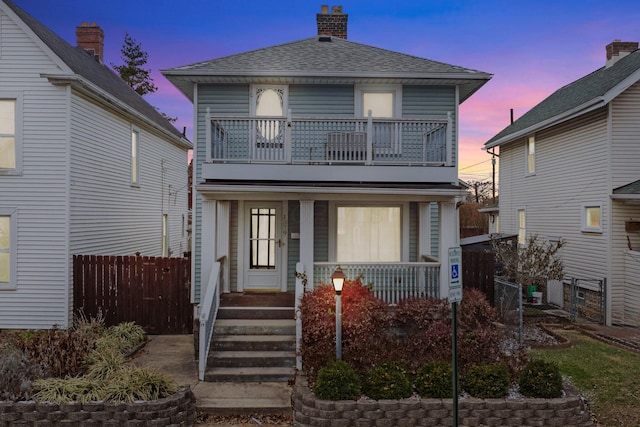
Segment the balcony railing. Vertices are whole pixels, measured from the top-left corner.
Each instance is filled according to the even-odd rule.
[[[369,286],[375,296],[390,304],[395,304],[404,299],[416,297],[439,297],[440,269],[440,262],[410,262],[406,263],[343,263],[339,264],[348,279],[354,279],[360,276],[363,285]],[[331,275],[337,267],[338,263],[314,263],[314,279],[315,285],[331,283]]]
[[[290,110],[287,117],[249,117],[213,116],[207,113],[207,160],[216,163],[269,163],[292,164],[339,164],[443,166],[452,164],[452,124],[451,113],[440,119],[403,119],[357,118],[292,118]]]

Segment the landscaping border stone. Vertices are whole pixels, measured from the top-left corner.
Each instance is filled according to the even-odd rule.
[[[450,427],[453,422],[453,406],[452,399],[429,399],[413,398],[398,400],[380,400],[362,399],[355,401],[329,401],[317,399],[309,387],[306,377],[299,375],[296,380],[292,396],[294,410],[293,427],[408,427],[417,426]],[[516,398],[488,399],[463,398],[459,400],[458,419],[460,426],[529,426],[533,427],[574,426],[588,427],[594,425],[590,414],[579,395],[574,390],[568,389],[565,397],[553,399]]]
[[[76,402],[60,404],[25,401],[14,402],[10,401],[0,401],[0,426],[40,427],[59,426],[92,427],[112,426],[163,427],[191,426],[195,424],[197,416],[196,412],[195,397],[188,385],[171,396],[162,399],[151,401],[138,401],[130,403],[96,402],[81,403]]]

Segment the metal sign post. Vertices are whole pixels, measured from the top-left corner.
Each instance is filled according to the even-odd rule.
[[[449,248],[449,270],[450,274],[449,285],[449,301],[452,305],[452,368],[453,412],[453,427],[458,427],[458,387],[457,344],[457,305],[462,299],[461,257],[461,247]]]

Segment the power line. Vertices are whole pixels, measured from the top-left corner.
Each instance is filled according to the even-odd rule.
[[[458,170],[461,171],[469,169],[487,162],[491,161],[491,159],[488,159],[481,162],[465,167],[461,169]]]

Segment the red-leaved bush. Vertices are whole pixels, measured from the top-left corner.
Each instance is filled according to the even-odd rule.
[[[414,373],[425,363],[437,361],[451,361],[452,332],[450,303],[446,300],[431,298],[414,298],[405,300],[393,307],[378,299],[358,280],[346,281],[342,293],[342,305],[343,309],[342,334],[343,359],[351,364],[358,373],[362,375],[371,368],[386,362],[403,362]],[[469,367],[482,363],[494,363],[502,357],[500,351],[501,329],[495,327],[496,313],[481,292],[473,289],[465,290],[463,299],[458,308],[458,343],[459,365],[463,374]],[[331,285],[323,285],[304,295],[300,307],[303,326],[301,349],[303,364],[312,382],[318,370],[335,358],[335,291]]]

